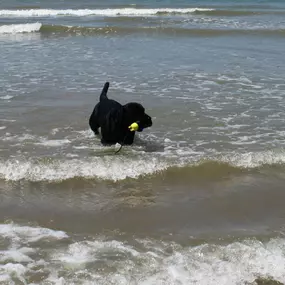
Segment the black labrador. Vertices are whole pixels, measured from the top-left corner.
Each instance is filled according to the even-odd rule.
[[[110,145],[118,143],[123,145],[130,145],[134,142],[135,131],[131,131],[129,127],[134,123],[137,123],[138,126],[137,131],[140,132],[145,128],[152,126],[152,120],[150,116],[145,113],[145,109],[141,104],[132,102],[127,104],[123,105],[114,100],[112,100],[107,97],[107,93],[109,86],[109,82],[106,82],[101,93],[99,103],[97,103],[90,117],[89,121],[89,125],[92,130],[95,134],[99,134],[98,128],[101,128],[101,137],[102,135],[101,143],[104,145]]]

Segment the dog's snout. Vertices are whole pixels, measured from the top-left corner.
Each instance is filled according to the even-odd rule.
[[[147,114],[147,118],[149,125],[150,128],[152,125],[152,118],[148,115]]]
[[[152,125],[152,118],[147,114],[145,114],[143,119],[143,123],[145,128],[147,127],[151,127]]]

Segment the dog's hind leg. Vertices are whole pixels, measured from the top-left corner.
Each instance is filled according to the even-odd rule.
[[[94,108],[94,109],[89,119],[89,125],[93,132],[97,135],[99,134],[99,131],[98,130],[100,126],[99,121],[99,107],[97,104]]]

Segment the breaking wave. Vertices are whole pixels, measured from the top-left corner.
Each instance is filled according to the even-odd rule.
[[[157,34],[177,36],[209,37],[230,36],[242,36],[246,35],[251,36],[270,36],[285,37],[285,29],[236,29],[218,29],[186,28],[162,27],[131,27],[133,26],[125,27],[116,26],[108,27],[89,27],[73,26],[51,25],[43,25],[40,23],[35,23],[33,24],[10,25],[4,26],[0,26],[0,34],[4,33],[8,34],[30,32],[39,32],[48,35],[88,35],[93,36],[110,34],[114,35],[143,34]]]
[[[21,160],[11,160],[0,162],[0,178],[15,181],[23,179],[33,181],[59,181],[74,178],[98,179],[115,180],[113,181],[122,180],[128,178],[136,178],[142,175],[151,174],[166,168],[168,164],[161,162],[155,158],[148,160],[134,160],[129,158],[108,156],[106,157],[99,157],[86,159],[54,160]]]
[[[37,32],[41,29],[42,25],[41,23],[32,23],[30,24],[18,24],[4,25],[0,26],[0,34],[8,34],[25,33]]]
[[[285,281],[285,239],[276,237],[265,241],[254,239],[242,239],[223,244],[215,243],[198,243],[194,245],[188,244],[184,246],[174,242],[159,241],[152,239],[139,239],[135,238],[134,243],[125,242],[114,239],[99,237],[95,238],[85,237],[79,240],[74,240],[63,231],[31,226],[23,226],[15,224],[0,224],[0,240],[6,241],[1,245],[0,258],[0,280],[6,284],[36,284],[40,279],[42,284],[133,284],[146,285],[167,284],[171,285],[178,284],[224,285],[263,284],[280,284]]]
[[[35,7],[28,8],[10,9],[4,10],[0,10],[0,16],[5,17],[23,17],[27,18],[32,17],[53,17],[60,16],[58,17],[67,16],[79,17],[88,16],[106,16],[110,17],[117,16],[152,16],[175,15],[180,15],[195,14],[209,16],[223,16],[227,17],[250,16],[270,14],[282,15],[285,14],[285,11],[281,10],[265,9],[230,9],[198,8],[200,7],[192,8],[154,8],[150,9],[144,8],[119,8],[97,9],[63,9],[59,10],[53,9],[42,9]]]
[[[50,158],[42,159],[18,159],[0,160],[0,178],[9,181],[27,180],[30,181],[61,181],[75,178],[119,181],[129,178],[136,179],[143,176],[160,178],[161,174],[165,177],[184,179],[206,179],[204,178],[214,179],[219,178],[233,174],[241,173],[245,171],[256,171],[265,170],[284,171],[285,165],[285,153],[269,151],[268,152],[236,154],[226,154],[214,157],[180,157],[173,159],[151,155],[135,156],[115,156],[111,155],[105,156],[82,158],[78,158],[54,159]]]
[[[284,15],[285,13],[285,11],[281,10],[273,10],[269,9],[265,10],[265,9],[260,10],[261,7],[257,7],[260,9],[256,10],[250,10],[249,8],[241,10],[236,9],[232,10],[224,9],[216,9],[200,11],[200,10],[195,11],[195,14],[198,14],[212,16],[223,16],[228,17],[249,16],[264,15],[269,14]],[[256,9],[256,7],[253,8]]]
[[[58,10],[50,9],[34,9],[26,10],[28,9],[16,10],[0,10],[0,16],[13,17],[26,17],[24,18],[33,17],[44,17],[67,16],[75,16],[79,17],[88,16],[116,16],[120,15],[127,16],[149,16],[163,14],[183,14],[194,13],[198,11],[210,11],[213,9],[199,8],[167,8],[147,9],[125,8],[119,8],[117,9],[77,9],[79,10],[71,9]]]
[[[38,23],[4,25],[0,26],[0,34],[12,34],[25,33],[40,32],[41,34],[52,35],[85,35],[96,36],[110,34],[114,35],[143,34],[156,34],[179,36],[208,37],[231,36],[241,36],[245,35],[254,36],[272,36],[285,37],[285,29],[236,29],[218,29],[212,28],[208,29],[196,28],[185,28],[163,27],[138,27],[134,26],[124,27],[117,26],[107,27],[94,27],[74,26],[52,25],[45,25]]]

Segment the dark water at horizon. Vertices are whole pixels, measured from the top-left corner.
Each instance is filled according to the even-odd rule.
[[[92,1],[5,1],[0,2],[0,218],[0,284],[216,284],[258,284],[256,279],[285,282],[284,198],[285,162],[284,100],[285,84],[284,46],[285,42],[285,5],[283,1]],[[101,147],[99,138],[94,137],[88,126],[88,120],[105,80],[110,82],[109,97],[123,103],[134,101],[142,103],[153,118],[153,127],[137,135],[134,146],[123,148],[119,155],[114,154],[119,146]]]

